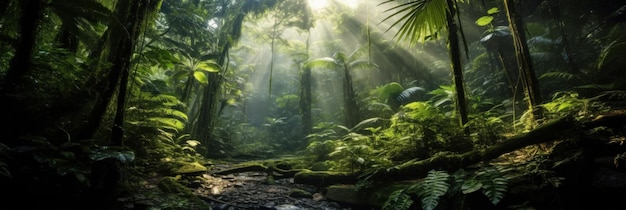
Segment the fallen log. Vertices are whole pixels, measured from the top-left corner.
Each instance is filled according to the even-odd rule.
[[[539,127],[527,133],[510,138],[500,143],[485,149],[475,150],[460,154],[442,152],[437,154],[430,158],[422,160],[414,160],[408,161],[398,166],[374,173],[370,177],[374,180],[383,180],[388,181],[407,180],[419,178],[426,176],[431,169],[443,170],[451,172],[483,161],[487,161],[498,157],[502,155],[531,145],[550,142],[560,139],[563,136],[576,130],[578,126],[573,118],[569,117],[564,117]],[[368,177],[366,173],[360,177]]]
[[[225,175],[241,173],[248,172],[263,172],[269,175],[271,175],[278,179],[283,178],[289,178],[294,177],[295,174],[301,171],[300,169],[294,169],[286,170],[276,167],[274,163],[268,162],[250,162],[242,164],[236,165],[226,169],[215,172],[212,174],[221,176]]]
[[[215,172],[214,175],[224,175],[240,173],[249,172],[266,172],[268,171],[268,167],[260,163],[250,163],[252,164],[247,164],[237,165],[227,169]]]
[[[336,184],[351,184],[355,183],[357,178],[357,174],[353,173],[342,172],[322,171],[317,171],[303,170],[295,174],[294,179],[294,183],[312,185],[320,187],[324,187]]]
[[[460,154],[448,152],[441,152],[427,159],[420,160],[414,159],[397,166],[390,168],[374,170],[369,170],[364,173],[338,173],[340,174],[305,171],[296,174],[294,178],[295,183],[309,184],[318,182],[326,185],[337,184],[355,184],[359,178],[377,182],[384,182],[408,180],[420,178],[426,176],[428,172],[433,169],[453,171],[484,161],[490,160],[498,157],[503,154],[517,150],[527,146],[556,140],[564,134],[574,129],[578,128],[571,117],[564,117],[539,127],[527,133],[513,137],[491,147],[484,149],[475,150]],[[334,183],[330,183],[329,180],[337,180],[342,182]]]

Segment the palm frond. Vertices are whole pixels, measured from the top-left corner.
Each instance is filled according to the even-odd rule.
[[[448,6],[445,0],[418,0],[398,5],[387,10],[384,12],[395,11],[391,15],[384,19],[383,22],[397,16],[401,17],[391,25],[387,31],[399,25],[400,27],[394,38],[401,41],[405,41],[412,45],[423,42],[432,37],[437,37],[437,35],[446,25],[446,13],[448,10]],[[385,4],[393,1],[388,1],[380,4]]]
[[[349,64],[351,70],[352,69],[361,69],[374,68],[378,68],[378,66],[377,65],[365,60],[356,60],[358,61],[354,61]]]
[[[305,68],[324,68],[333,69],[339,67],[339,65],[334,58],[327,57],[323,57],[323,58],[314,59],[309,61],[305,63]]]

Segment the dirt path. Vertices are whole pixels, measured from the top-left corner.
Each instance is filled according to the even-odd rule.
[[[229,165],[216,165],[207,173],[203,175],[202,183],[195,189],[195,193],[209,203],[215,210],[230,209],[259,209],[296,210],[300,209],[323,210],[356,209],[352,207],[342,206],[338,203],[326,200],[313,186],[294,184],[292,178],[280,179],[274,180],[274,183],[270,184],[266,173],[260,172],[249,172],[220,176],[212,174],[226,167]],[[306,193],[294,194],[294,190]]]

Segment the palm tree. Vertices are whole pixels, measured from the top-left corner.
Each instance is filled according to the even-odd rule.
[[[337,52],[331,57],[327,57],[319,58],[308,61],[305,65],[305,69],[316,67],[319,67],[333,69],[338,69],[342,71],[344,75],[343,80],[343,88],[344,110],[346,118],[346,126],[352,127],[358,124],[360,120],[359,108],[355,92],[353,88],[353,81],[350,70],[355,69],[378,67],[376,65],[371,63],[367,60],[358,60],[365,52],[366,54],[365,48],[359,48],[349,54],[349,55],[343,52]]]
[[[456,93],[456,107],[460,116],[460,124],[463,125],[469,121],[468,118],[467,104],[463,82],[463,77],[459,37],[459,32],[457,8],[456,2],[452,0],[416,0],[401,4],[386,10],[388,11],[397,10],[395,12],[383,20],[384,21],[404,13],[390,28],[394,27],[399,24],[402,24],[399,30],[396,34],[396,38],[402,41],[406,41],[411,45],[429,40],[438,38],[438,34],[442,31],[447,29],[448,34],[447,41],[449,45],[449,51],[453,72],[453,77]],[[383,4],[394,2],[396,0],[389,0],[382,3]]]

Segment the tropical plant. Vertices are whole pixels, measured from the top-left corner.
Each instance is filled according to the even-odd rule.
[[[366,51],[362,48],[358,48],[349,54],[342,52],[337,52],[331,57],[324,57],[310,60],[305,64],[305,68],[324,67],[322,68],[337,69],[343,72],[343,96],[344,104],[343,108],[346,116],[346,127],[354,127],[361,119],[357,98],[357,94],[354,90],[353,79],[350,71],[352,70],[368,68],[376,68],[377,66],[366,60],[358,60]]]
[[[420,159],[429,157],[440,151],[454,151],[459,152],[468,150],[472,148],[468,138],[463,137],[463,129],[454,122],[454,118],[444,115],[440,109],[427,102],[412,102],[402,107],[400,111],[391,118],[389,127],[383,130],[384,139],[388,139],[385,144],[385,152],[389,159],[396,161],[401,161],[415,158]]]
[[[473,173],[469,173],[463,170],[459,170],[450,176],[447,171],[430,170],[425,178],[420,182],[403,189],[395,191],[391,194],[382,209],[411,209],[415,202],[414,198],[418,198],[422,209],[428,210],[439,209],[465,209],[464,203],[467,195],[481,190],[482,194],[488,198],[491,203],[495,206],[502,200],[507,190],[508,180],[505,175],[509,169],[499,167],[488,167],[477,171]]]
[[[395,37],[399,40],[408,42],[411,45],[431,39],[438,39],[438,34],[445,29],[448,33],[447,41],[449,45],[449,50],[453,73],[453,80],[455,85],[456,103],[456,109],[459,114],[459,122],[461,126],[466,124],[469,121],[468,116],[467,104],[463,76],[463,69],[461,59],[461,50],[459,40],[459,31],[464,40],[463,30],[456,24],[460,24],[457,1],[451,0],[418,0],[402,3],[387,10],[388,11],[396,11],[382,21],[385,21],[400,15],[400,17],[390,28],[395,26],[401,24],[400,28]],[[385,4],[395,2],[394,0],[389,0],[380,4]],[[464,50],[467,51],[467,45]]]

